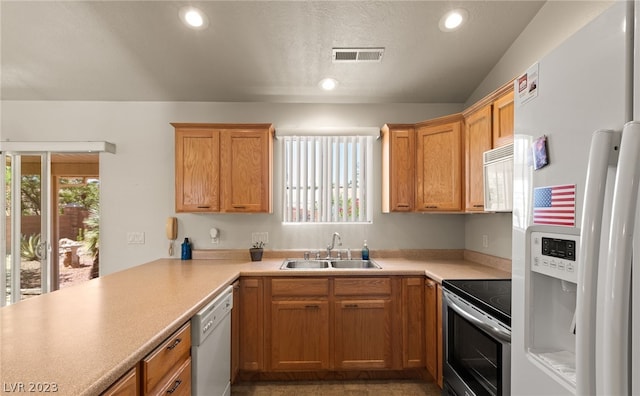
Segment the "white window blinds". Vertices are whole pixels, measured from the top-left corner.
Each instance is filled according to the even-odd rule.
[[[370,195],[372,155],[373,136],[285,136],[284,141],[284,223],[320,222],[325,223],[348,222],[371,222]]]

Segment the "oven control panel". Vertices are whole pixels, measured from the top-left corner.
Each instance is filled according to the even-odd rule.
[[[577,283],[577,256],[579,240],[579,235],[558,234],[545,232],[532,232],[530,236],[531,266],[531,270],[543,274],[575,283]]]

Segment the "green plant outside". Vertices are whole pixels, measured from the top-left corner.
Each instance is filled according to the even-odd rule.
[[[39,259],[38,249],[40,248],[41,234],[33,234],[28,236],[23,234],[21,237],[21,258],[26,261],[34,261]]]

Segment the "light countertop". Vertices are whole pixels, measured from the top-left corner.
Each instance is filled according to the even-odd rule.
[[[288,271],[278,270],[283,259],[269,259],[259,262],[247,262],[243,260],[195,260],[161,259],[89,281],[82,284],[29,299],[0,309],[0,378],[2,394],[16,394],[22,384],[24,393],[29,393],[29,385],[47,384],[58,395],[96,395],[103,391],[142,359],[226,287],[241,276],[288,276],[401,275],[426,275],[439,282],[443,279],[464,278],[511,278],[511,273],[461,259],[454,260],[436,259],[423,260],[384,258],[375,259],[383,268],[379,270],[354,270]]]

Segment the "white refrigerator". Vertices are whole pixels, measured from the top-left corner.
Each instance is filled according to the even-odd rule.
[[[640,173],[640,124],[628,121],[640,119],[640,91],[636,79],[640,78],[640,59],[634,64],[634,53],[639,50],[640,33],[634,23],[640,3],[617,1],[608,9],[532,66],[515,80],[514,185],[513,209],[511,395],[640,395],[640,291],[638,270],[632,272],[632,251],[640,252],[640,231],[633,233],[638,213],[638,177]]]

